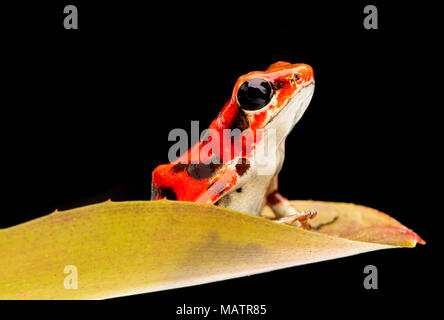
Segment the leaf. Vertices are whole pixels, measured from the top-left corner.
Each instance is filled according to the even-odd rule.
[[[133,202],[107,202],[52,214],[9,228],[0,230],[0,271],[0,299],[100,299],[175,288],[221,280],[352,255],[375,250],[397,247],[414,247],[417,242],[424,243],[416,234],[385,214],[373,209],[351,204],[310,201],[293,201],[300,210],[313,209],[318,211],[318,216],[310,222],[314,225],[328,221],[338,216],[336,221],[315,231],[309,231],[290,226],[275,223],[269,220],[209,205],[175,201],[137,201]],[[65,276],[64,270],[67,265],[76,267],[78,274],[78,289],[64,289]],[[264,209],[264,215],[270,215],[269,209]]]

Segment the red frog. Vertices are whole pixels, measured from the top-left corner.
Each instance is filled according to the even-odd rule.
[[[176,160],[171,163],[158,166],[152,173],[152,200],[165,199],[208,203],[253,215],[259,216],[264,206],[269,204],[276,216],[275,222],[290,224],[307,229],[311,228],[307,221],[317,214],[309,211],[300,212],[284,197],[278,191],[278,176],[283,164],[285,152],[285,139],[302,116],[309,104],[314,90],[314,77],[312,68],[305,64],[293,64],[280,61],[273,64],[265,71],[254,71],[239,77],[235,85],[231,98],[225,105],[200,141]]]

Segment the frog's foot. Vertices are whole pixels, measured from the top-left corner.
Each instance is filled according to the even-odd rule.
[[[268,203],[275,214],[277,218],[272,221],[279,223],[283,223],[300,227],[309,230],[312,229],[307,221],[315,217],[317,213],[314,211],[299,211],[284,197],[276,191],[274,191],[267,196]]]
[[[293,214],[279,218],[272,220],[277,223],[282,223],[295,226],[300,227],[307,230],[311,229],[310,223],[309,225],[308,220],[316,216],[317,213],[313,211],[306,211],[302,212],[298,212],[297,214]]]

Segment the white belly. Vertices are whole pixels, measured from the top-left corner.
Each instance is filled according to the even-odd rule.
[[[277,176],[281,169],[284,159],[284,143],[282,143],[272,162],[268,164],[273,167],[272,174],[266,175],[260,174],[260,169],[258,174],[258,169],[252,166],[249,170],[248,176],[245,183],[239,183],[239,187],[234,188],[220,199],[216,204],[219,206],[240,212],[247,213],[252,215],[259,216],[266,203],[266,197],[269,191],[269,187],[273,180],[273,178]]]

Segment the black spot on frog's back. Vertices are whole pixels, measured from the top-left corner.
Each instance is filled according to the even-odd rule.
[[[214,173],[223,165],[219,163],[211,163],[207,164],[203,163],[192,163],[187,166],[187,172],[189,176],[197,180],[201,180],[206,179],[214,175]]]
[[[164,198],[165,198],[169,200],[177,200],[177,196],[173,189],[166,187],[157,187],[153,185],[152,184],[151,199],[152,200],[154,200],[159,197],[163,199]]]
[[[175,173],[186,171],[190,177],[197,180],[201,180],[206,179],[214,175],[214,174],[221,166],[220,161],[213,161],[207,164],[205,163],[190,163],[192,164],[179,163],[175,164],[171,169],[172,172]]]
[[[171,171],[175,173],[180,172],[186,170],[188,165],[183,163],[178,163],[174,165],[171,169]]]

